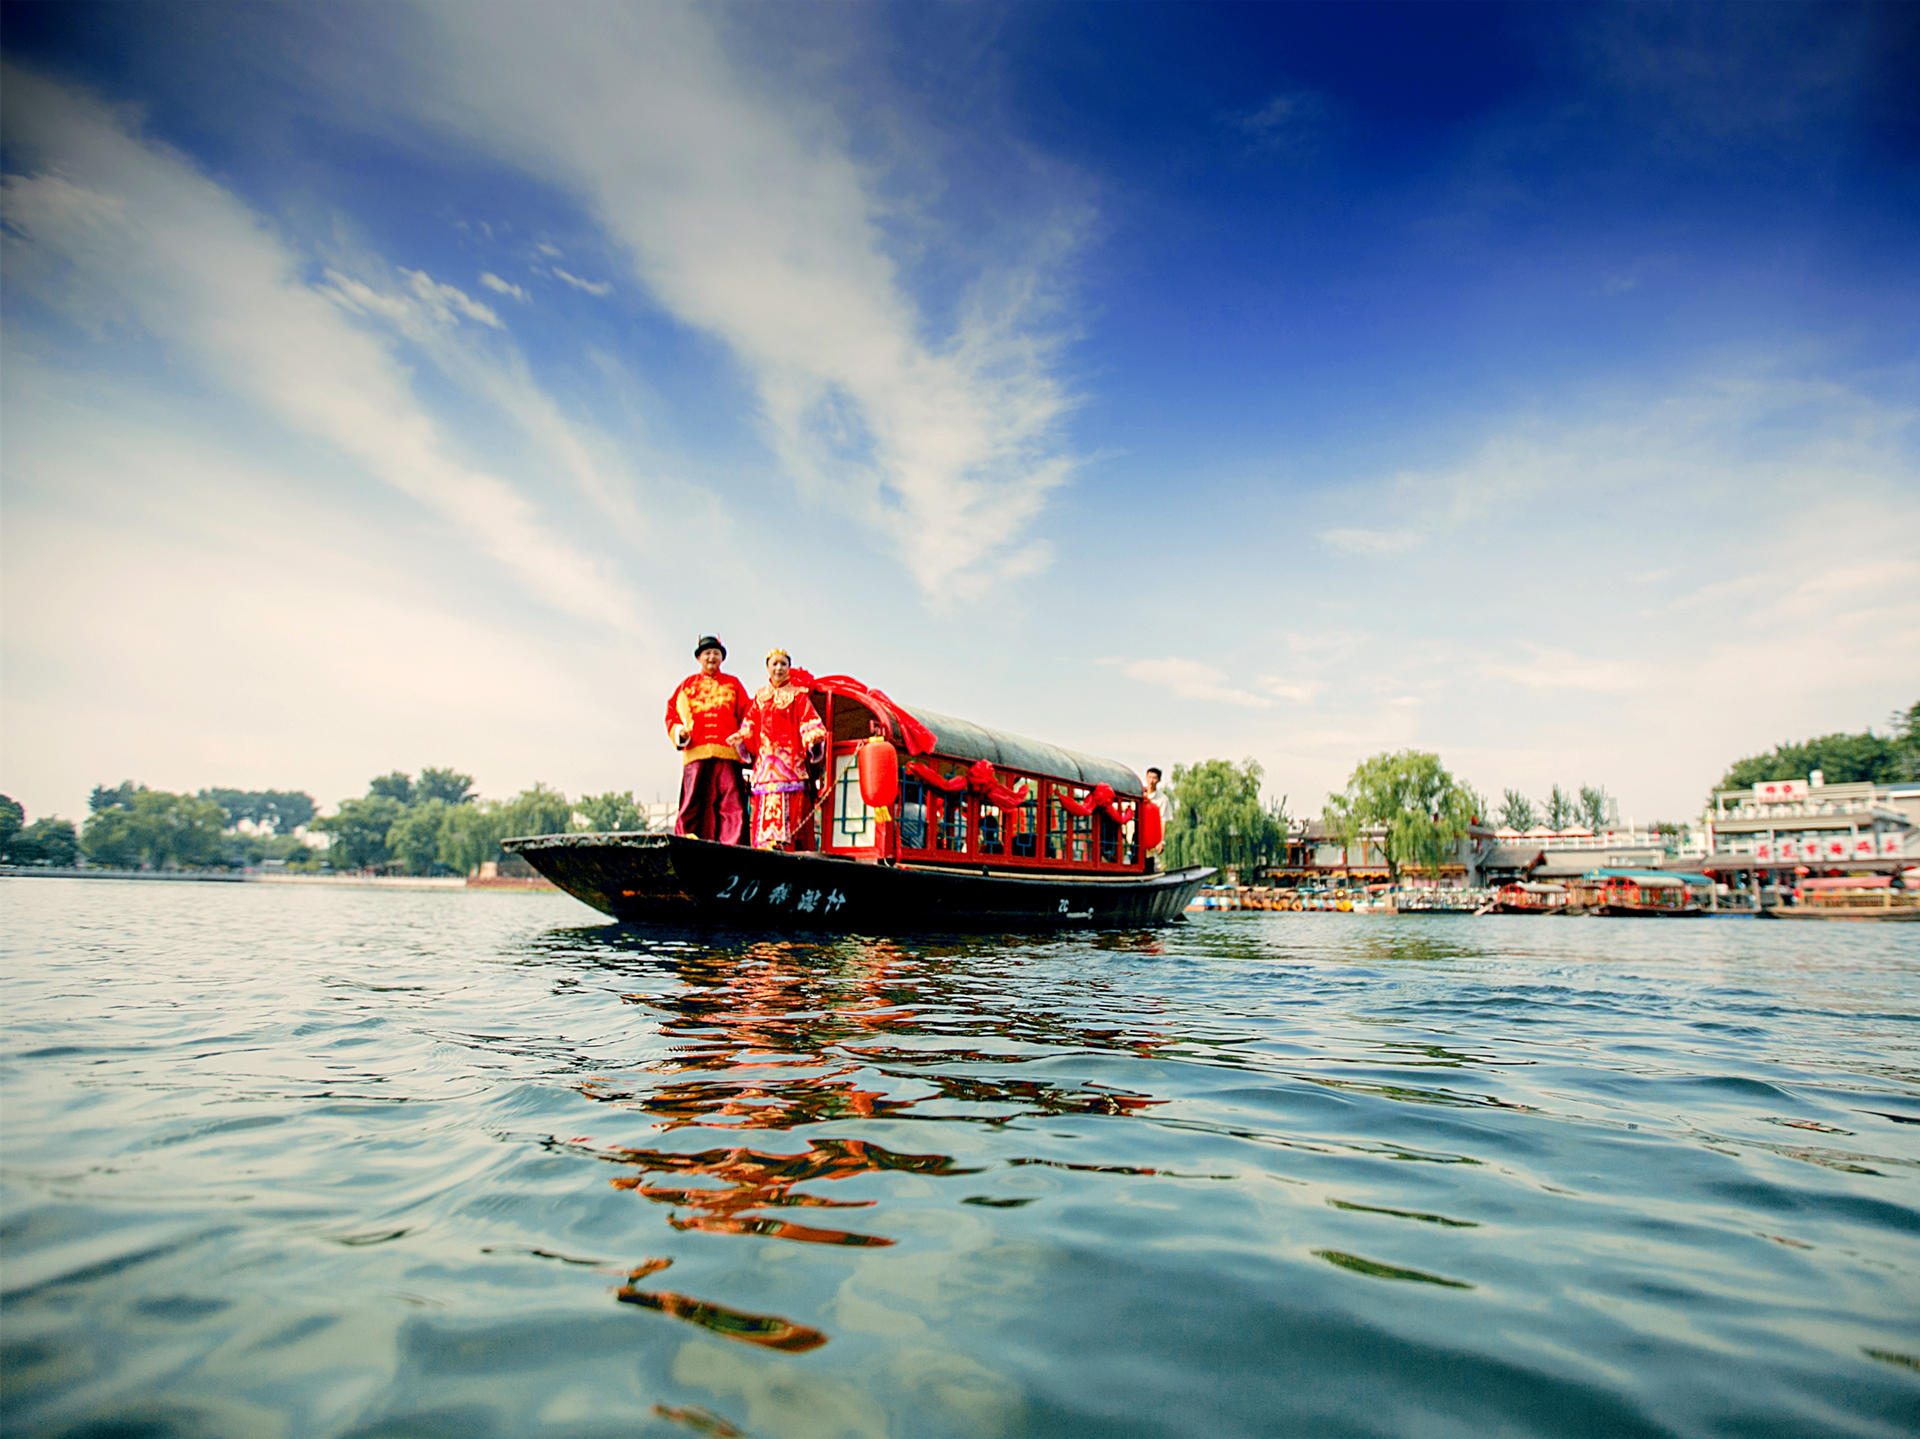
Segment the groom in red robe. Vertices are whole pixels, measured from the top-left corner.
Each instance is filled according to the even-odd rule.
[[[675,834],[737,845],[745,842],[747,810],[746,793],[739,753],[728,741],[747,716],[751,701],[745,687],[735,678],[720,671],[727,651],[716,636],[704,636],[696,643],[695,656],[701,669],[678,685],[666,703],[665,722],[669,737],[683,755],[682,789]]]

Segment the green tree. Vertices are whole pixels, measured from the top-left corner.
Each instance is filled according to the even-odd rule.
[[[89,813],[97,813],[112,806],[131,810],[137,789],[133,782],[128,780],[113,788],[97,785],[92,789],[89,800]]]
[[[321,817],[311,827],[333,837],[328,854],[337,868],[373,868],[388,863],[392,856],[386,838],[405,811],[405,805],[390,796],[376,794],[343,801],[334,815]]]
[[[440,769],[428,767],[422,769],[414,793],[414,802],[437,801],[449,805],[468,803],[473,799],[472,791],[473,777],[448,768]]]
[[[1609,808],[1609,799],[1603,788],[1584,785],[1579,791],[1577,805],[1580,820],[1588,828],[1598,833],[1606,828]]]
[[[1503,799],[1499,814],[1500,824],[1515,830],[1524,831],[1533,827],[1538,823],[1538,816],[1532,801],[1519,791],[1510,788],[1503,791]]]
[[[24,807],[8,796],[0,795],[0,857],[11,859],[11,846],[15,836],[21,831],[25,821]]]
[[[1901,777],[1901,752],[1895,739],[1882,739],[1869,731],[1858,734],[1837,733],[1796,743],[1783,743],[1768,754],[1749,757],[1733,763],[1718,787],[1722,789],[1748,788],[1757,783],[1775,780],[1806,779],[1813,771],[1821,771],[1826,783],[1893,782]]]
[[[95,862],[116,867],[212,867],[226,862],[223,840],[224,811],[210,800],[141,788],[132,791],[130,805],[111,802],[93,811],[80,834],[80,846]]]
[[[1899,777],[1904,780],[1920,779],[1920,702],[1916,702],[1904,711],[1895,710],[1889,718]]]
[[[1325,819],[1349,848],[1377,834],[1393,881],[1397,883],[1403,868],[1415,865],[1436,870],[1456,850],[1459,839],[1467,833],[1473,810],[1473,794],[1443,767],[1436,753],[1409,750],[1373,756],[1356,767],[1343,794],[1329,796]]]
[[[394,858],[409,875],[428,875],[440,861],[440,840],[442,824],[449,805],[438,798],[418,802],[408,807],[389,829],[385,840]]]
[[[1220,759],[1173,767],[1168,786],[1176,801],[1165,840],[1166,862],[1169,868],[1210,865],[1247,872],[1285,858],[1286,838],[1284,802],[1264,806],[1259,795],[1263,768],[1250,757],[1237,766]]]
[[[502,815],[506,827],[503,837],[555,834],[567,832],[571,824],[572,806],[564,794],[541,783],[537,783],[505,804]]]
[[[456,873],[472,875],[485,861],[500,859],[498,843],[507,833],[500,806],[491,802],[483,801],[446,807],[441,816],[438,855],[440,862]]]
[[[1546,825],[1552,830],[1561,831],[1571,828],[1579,818],[1579,810],[1576,800],[1555,783],[1544,805],[1544,817]]]
[[[276,834],[286,834],[310,821],[317,810],[311,795],[295,791],[247,791],[217,787],[200,790],[199,797],[217,803],[226,815],[228,828],[236,828],[243,822],[249,822],[261,829]]]
[[[403,772],[396,770],[369,781],[368,798],[389,798],[404,806],[414,799],[414,785],[412,779]]]
[[[51,817],[44,817],[24,827],[10,843],[6,857],[11,862],[21,864],[40,864],[62,867],[73,866],[78,852],[78,839],[72,821]]]
[[[582,797],[577,808],[584,819],[588,830],[594,832],[634,832],[647,830],[647,821],[630,791]]]

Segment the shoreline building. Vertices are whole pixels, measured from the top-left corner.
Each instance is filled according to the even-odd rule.
[[[1803,780],[1768,781],[1745,789],[1715,790],[1706,820],[1709,853],[1698,865],[1711,873],[1778,875],[1832,872],[1887,873],[1920,865],[1920,782],[1826,784],[1817,770]]]

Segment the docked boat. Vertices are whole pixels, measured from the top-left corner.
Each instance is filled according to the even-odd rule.
[[[848,676],[810,677],[811,699],[829,734],[808,846],[791,851],[746,848],[675,835],[644,833],[560,834],[509,839],[502,845],[576,898],[623,922],[884,933],[1077,926],[1117,927],[1159,924],[1181,916],[1213,868],[1156,872],[1147,853],[1159,843],[1159,815],[1131,768],[891,700]]]
[[[1520,881],[1497,890],[1487,912],[1509,914],[1540,915],[1544,914],[1563,915],[1567,913],[1569,904],[1569,892],[1567,886],[1546,882]]]
[[[1806,879],[1795,889],[1796,904],[1764,908],[1757,912],[1763,918],[1798,920],[1883,922],[1920,921],[1920,894],[1895,886],[1890,875]]]
[[[1694,895],[1696,887],[1686,876],[1655,871],[1627,869],[1600,869],[1589,872],[1571,885],[1569,896],[1569,910],[1601,916],[1616,917],[1698,917],[1707,912]],[[1700,885],[1710,884],[1704,876],[1695,877]]]

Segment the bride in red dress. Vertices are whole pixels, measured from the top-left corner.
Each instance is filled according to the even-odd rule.
[[[823,754],[827,732],[812,703],[804,670],[795,676],[788,653],[776,648],[767,654],[768,682],[754,697],[740,729],[729,740],[739,749],[754,755],[751,785],[753,804],[752,844],[757,848],[792,849],[812,818],[808,761]]]

